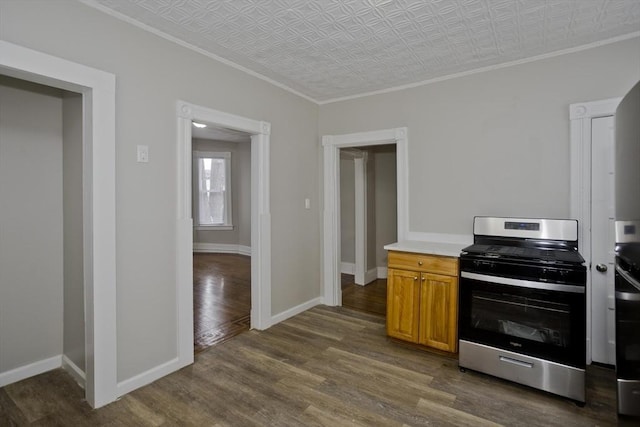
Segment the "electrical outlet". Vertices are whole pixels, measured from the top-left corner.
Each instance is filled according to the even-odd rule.
[[[145,163],[149,162],[149,147],[146,145],[138,145],[137,148],[137,162]]]

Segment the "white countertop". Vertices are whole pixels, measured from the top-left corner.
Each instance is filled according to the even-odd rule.
[[[442,243],[436,242],[407,240],[385,245],[383,249],[404,252],[410,252],[455,257],[459,257],[461,250],[469,244]]]

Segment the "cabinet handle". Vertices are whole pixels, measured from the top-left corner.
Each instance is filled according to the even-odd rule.
[[[423,261],[418,261],[418,265],[422,266],[423,265]]]
[[[424,276],[422,276],[422,281],[426,281],[426,277]]]
[[[414,280],[418,280],[418,277],[416,276],[414,276]]]

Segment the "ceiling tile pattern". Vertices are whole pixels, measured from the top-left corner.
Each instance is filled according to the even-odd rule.
[[[571,48],[640,31],[640,0],[318,0],[89,0],[204,50],[265,76],[320,102],[422,81]]]

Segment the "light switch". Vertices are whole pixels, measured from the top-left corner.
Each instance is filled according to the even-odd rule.
[[[145,163],[149,162],[149,147],[146,145],[137,145],[137,162],[140,162]]]
[[[310,209],[311,205],[310,204],[310,200],[309,198],[305,198],[305,209]]]

